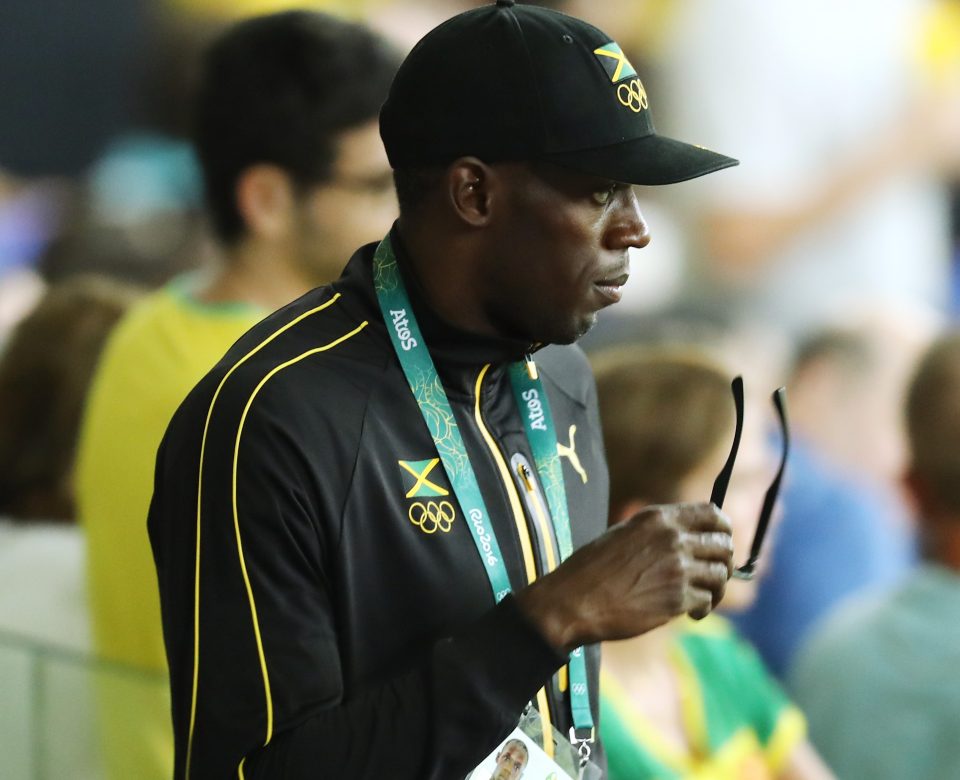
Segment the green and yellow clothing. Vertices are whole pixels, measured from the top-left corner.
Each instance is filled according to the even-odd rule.
[[[770,676],[755,653],[721,618],[711,617],[701,622],[685,621],[673,641],[669,658],[679,686],[683,725],[690,748],[684,752],[663,736],[662,731],[635,706],[619,682],[608,672],[601,674],[601,733],[607,754],[610,780],[674,780],[760,780],[777,777],[794,748],[805,736],[805,721],[799,710],[791,704]]]
[[[172,414],[195,383],[215,364],[234,341],[266,313],[246,304],[202,304],[190,296],[191,277],[183,277],[141,300],[118,325],[109,341],[92,384],[79,441],[76,490],[80,520],[86,532],[88,547],[88,579],[96,655],[149,672],[164,673],[166,668],[156,576],[146,526],[157,449]],[[110,777],[167,778],[172,774],[172,737],[169,722],[169,693],[161,675],[158,685],[147,675],[143,685],[101,685],[102,719]]]

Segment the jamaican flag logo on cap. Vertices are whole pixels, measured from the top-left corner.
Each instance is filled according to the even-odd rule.
[[[594,50],[595,54],[610,78],[612,83],[616,83],[626,78],[637,75],[635,69],[626,57],[618,44],[612,41]]]
[[[619,45],[612,41],[594,50],[595,55],[609,77],[612,84],[617,85],[616,94],[618,101],[624,106],[636,113],[648,108],[649,104],[647,95],[642,83],[638,77],[636,71],[624,54]],[[625,79],[631,79],[628,83]]]

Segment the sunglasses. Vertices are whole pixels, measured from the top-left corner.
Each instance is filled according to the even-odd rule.
[[[754,579],[756,567],[780,489],[789,452],[789,428],[786,409],[786,388],[780,387],[771,396],[780,423],[782,448],[779,468],[766,493],[747,562],[743,565],[734,569],[732,575],[734,579],[749,580]],[[744,389],[742,377],[738,376],[731,383],[736,412],[736,422],[733,443],[727,459],[713,486],[711,497],[711,501],[718,509],[722,507],[739,449],[743,425],[744,411]]]

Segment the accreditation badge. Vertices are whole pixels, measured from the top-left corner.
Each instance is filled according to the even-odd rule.
[[[469,780],[574,780],[569,773],[565,771],[553,760],[529,737],[517,727],[469,776]]]
[[[602,773],[595,763],[589,762],[581,767],[577,752],[565,738],[554,728],[550,746],[551,757],[543,748],[542,722],[536,710],[531,708],[524,716],[516,729],[483,760],[468,776],[467,780],[600,780]]]

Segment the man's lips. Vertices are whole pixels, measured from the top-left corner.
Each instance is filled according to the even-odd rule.
[[[609,276],[594,282],[594,286],[602,296],[610,303],[616,303],[620,301],[622,294],[622,288],[629,278],[629,273],[620,273],[622,274]]]

